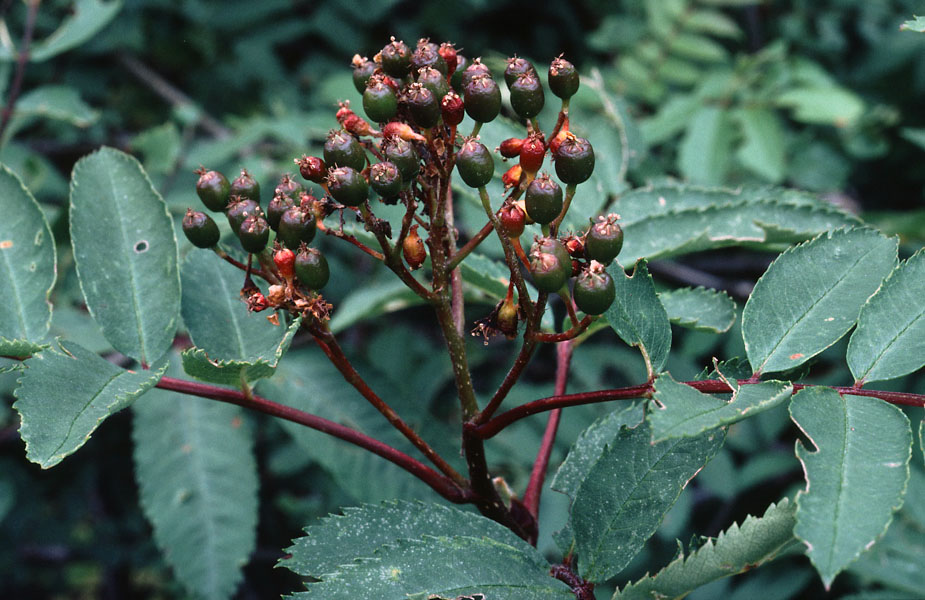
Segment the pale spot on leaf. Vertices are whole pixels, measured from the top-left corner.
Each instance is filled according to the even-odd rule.
[[[2,240],[4,241],[0,241],[0,249],[8,249],[14,246],[14,242],[11,240]]]
[[[802,353],[795,353],[789,356],[789,359],[793,360],[797,360],[803,357],[805,355]]]

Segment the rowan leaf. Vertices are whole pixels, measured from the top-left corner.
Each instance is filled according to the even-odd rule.
[[[615,260],[607,269],[615,284],[616,297],[610,308],[605,313],[606,319],[622,340],[629,345],[637,347],[642,353],[649,373],[655,373],[661,370],[667,360],[671,344],[671,328],[665,308],[659,300],[645,260],[636,262],[632,276],[627,276],[622,266]]]
[[[736,315],[736,304],[724,291],[714,290],[701,287],[695,288],[680,288],[659,293],[658,297],[664,307],[670,322],[676,325],[698,331],[721,333],[728,331],[733,325]]]

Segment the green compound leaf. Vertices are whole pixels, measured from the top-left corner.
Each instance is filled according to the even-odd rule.
[[[0,356],[12,357],[24,359],[30,357],[35,354],[48,347],[50,344],[40,344],[24,340],[9,340],[0,336]]]
[[[295,321],[289,328],[268,322],[264,313],[251,313],[240,299],[240,290],[243,283],[243,273],[211,252],[192,250],[183,263],[181,275],[183,284],[182,301],[182,314],[195,348],[183,354],[184,367],[190,375],[216,383],[240,385],[242,375],[252,380],[272,375],[279,359],[288,347],[300,323]]]
[[[713,184],[721,183],[725,178],[731,156],[731,145],[735,132],[727,110],[713,106],[701,106],[692,117],[679,148],[678,165],[685,178],[698,183]]]
[[[741,246],[771,250],[781,243],[789,244],[803,241],[824,231],[859,223],[857,218],[839,210],[811,195],[779,188],[750,186],[734,190],[719,188],[667,184],[632,191],[622,196],[612,207],[620,216],[625,235],[625,243],[620,256],[621,260],[628,263],[642,257],[650,259],[731,246]]]
[[[336,572],[341,565],[349,565],[359,558],[371,558],[379,547],[396,543],[403,539],[419,539],[423,536],[458,536],[493,539],[515,548],[530,552],[532,548],[508,529],[480,515],[441,505],[416,501],[389,501],[376,505],[370,504],[359,507],[342,508],[343,515],[329,515],[318,523],[305,528],[306,536],[296,539],[285,552],[291,556],[278,563],[300,575],[321,579]]]
[[[53,467],[86,443],[93,431],[109,416],[125,408],[158,382],[167,365],[158,370],[135,372],[122,369],[74,343],[60,342],[59,347],[45,350],[25,361],[25,369],[14,394],[17,400],[13,406],[21,415],[20,434],[26,445],[27,458],[45,468]]]
[[[301,317],[293,321],[275,346],[264,348],[263,352],[246,360],[228,359],[212,359],[205,350],[195,347],[190,348],[182,353],[183,370],[197,379],[213,383],[238,386],[243,381],[250,382],[270,377],[274,374],[280,358],[285,354],[301,324]]]
[[[703,393],[687,385],[678,382],[665,372],[655,382],[655,402],[650,407],[647,418],[652,428],[653,438],[656,442],[671,438],[695,436],[720,426],[728,425],[763,412],[780,404],[789,398],[792,393],[792,387],[788,382],[770,381],[739,386],[734,379],[724,380],[735,390],[730,401]]]
[[[76,0],[70,17],[66,18],[58,29],[49,36],[35,44],[30,53],[30,59],[34,62],[42,62],[82,44],[87,41],[108,24],[121,10],[122,4],[120,0],[105,2],[98,0]]]
[[[785,129],[780,118],[776,112],[765,108],[744,108],[735,112],[745,141],[735,154],[743,166],[771,183],[778,183],[783,180],[786,174],[786,140]]]
[[[69,123],[77,127],[86,128],[98,120],[99,112],[95,110],[82,99],[76,89],[68,86],[58,85],[48,85],[36,88],[23,95],[17,102],[14,115],[16,121],[35,118],[55,119]]]
[[[742,330],[748,359],[755,372],[772,372],[788,370],[802,364],[837,341],[855,324],[861,307],[896,265],[898,242],[870,229],[843,229],[824,234],[806,243],[793,247],[779,256],[758,281],[743,311]]]
[[[549,575],[549,565],[535,549],[512,545],[486,538],[464,537],[428,537],[422,540],[399,540],[393,545],[384,546],[371,557],[343,566],[323,582],[308,584],[308,592],[292,596],[296,598],[338,600],[409,598],[429,598],[433,595],[444,598],[482,594],[491,600],[573,600],[575,596],[567,586]]]
[[[115,149],[105,147],[77,161],[72,174],[70,198],[70,231],[77,271],[89,311],[99,324],[106,338],[116,350],[145,364],[152,364],[165,354],[172,343],[179,322],[180,284],[178,273],[177,244],[173,223],[165,204],[136,159]]]
[[[848,346],[847,361],[851,372],[858,381],[869,382],[891,379],[911,373],[925,365],[925,303],[921,302],[925,294],[925,250],[920,250],[890,273],[880,288],[861,308],[857,329],[853,332]]]
[[[736,318],[736,303],[725,292],[701,287],[695,288],[683,288],[659,293],[658,297],[665,309],[671,323],[694,330],[715,333],[723,333],[730,329]]]
[[[621,265],[616,260],[606,269],[614,281],[616,292],[616,299],[604,315],[611,326],[624,342],[639,349],[642,353],[650,374],[660,371],[667,360],[671,344],[671,328],[665,308],[659,300],[645,260],[636,262],[632,276],[627,276]]]
[[[43,212],[38,203],[16,174],[0,163],[0,210],[4,216],[0,224],[0,305],[4,306],[0,313],[0,338],[27,340],[37,342],[44,339],[49,329],[52,307],[48,299],[55,281],[56,271],[56,257],[54,239]]]
[[[762,517],[748,516],[741,525],[735,524],[715,538],[710,538],[696,550],[687,555],[681,554],[662,570],[652,575],[648,575],[616,592],[612,600],[652,600],[658,598],[682,598],[696,588],[716,580],[750,570],[772,560],[783,550],[796,541],[793,535],[795,520],[795,506],[785,498],[777,504],[771,504]]]
[[[134,459],[142,509],[153,526],[155,541],[180,582],[196,597],[218,600],[231,597],[242,577],[242,570],[255,546],[259,485],[250,432],[242,420],[242,410],[235,406],[159,390],[155,390],[133,406]]]
[[[835,577],[884,534],[892,518],[892,513],[902,505],[909,474],[912,435],[909,420],[900,409],[878,399],[840,394],[831,388],[815,387],[802,390],[794,396],[790,406],[791,417],[817,451],[812,451],[798,440],[795,453],[803,465],[806,476],[806,489],[797,494],[797,523],[793,533],[807,545],[807,554],[828,589]]]
[[[575,535],[579,572],[586,580],[597,582],[604,581],[619,573],[642,548],[690,480],[716,453],[722,445],[725,435],[721,430],[712,431],[698,437],[667,441],[655,444],[651,443],[652,434],[650,426],[645,422],[632,429],[623,428],[609,444],[579,487],[571,511],[571,523]]]

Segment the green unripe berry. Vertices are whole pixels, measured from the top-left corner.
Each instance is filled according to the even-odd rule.
[[[294,267],[296,276],[303,286],[316,291],[321,289],[325,286],[329,279],[330,273],[329,267],[325,257],[318,249],[302,246],[298,253],[296,254]]]
[[[345,131],[341,130],[331,130],[326,139],[323,150],[324,163],[327,167],[346,166],[358,170],[364,169],[366,165],[366,154],[364,149],[354,137]]]
[[[269,203],[267,208],[266,215],[267,220],[270,226],[274,231],[278,230],[280,220],[284,212],[295,205],[294,199],[288,196],[277,194]]]
[[[585,254],[588,259],[597,261],[605,265],[613,261],[622,249],[624,239],[623,230],[617,222],[620,216],[613,214],[600,217],[598,222],[593,224],[586,235],[584,244]]]
[[[511,105],[516,114],[525,119],[530,119],[538,115],[542,109],[545,101],[543,87],[535,72],[530,72],[519,75],[515,81],[509,85]]]
[[[259,205],[254,201],[249,198],[242,198],[237,196],[233,196],[228,206],[225,213],[232,231],[236,232],[240,229],[241,225],[247,216],[259,209]]]
[[[592,146],[586,139],[577,137],[569,133],[566,138],[558,147],[555,154],[555,163],[556,173],[560,180],[568,185],[576,185],[584,182],[591,176],[595,163],[595,158]]]
[[[441,110],[439,102],[432,92],[418,83],[414,83],[408,89],[403,98],[403,100],[414,123],[423,129],[429,129],[435,126],[440,121],[441,115]]]
[[[466,112],[473,120],[483,123],[489,122],[498,116],[501,108],[501,92],[496,82],[489,75],[480,75],[473,78],[467,85],[465,89],[464,100]]]
[[[397,41],[393,36],[390,41],[379,53],[378,58],[383,72],[392,77],[398,79],[404,78],[409,72],[411,68],[411,49],[402,41]]]
[[[195,246],[201,248],[210,248],[216,245],[220,238],[220,233],[216,224],[212,218],[205,213],[188,209],[188,210],[182,222],[182,228],[188,240]]]
[[[612,304],[615,298],[615,286],[612,278],[604,269],[600,263],[592,261],[590,267],[579,275],[576,279],[573,291],[573,296],[576,306],[588,315],[599,315],[605,312]]]
[[[530,252],[536,251],[553,254],[558,258],[561,263],[568,265],[569,269],[569,275],[571,275],[571,257],[565,244],[556,238],[552,237],[541,237],[536,239]]]
[[[494,173],[494,160],[488,149],[474,138],[466,139],[457,154],[456,165],[459,173],[466,185],[475,188],[479,188],[488,184]]]
[[[531,73],[535,75],[536,72],[534,67],[530,62],[525,59],[516,56],[511,58],[507,59],[507,65],[504,74],[505,83],[510,87],[521,75]]]
[[[203,168],[195,172],[200,175],[196,185],[196,192],[203,204],[211,211],[218,212],[225,210],[230,198],[230,184],[223,174],[217,171],[207,171]]]
[[[338,202],[346,206],[358,206],[367,200],[368,194],[368,183],[361,173],[349,167],[339,167],[328,172],[328,190],[331,196]]]
[[[362,94],[365,90],[369,80],[376,68],[376,65],[368,59],[357,54],[352,60],[353,72],[352,76],[354,85],[357,91]]]
[[[286,196],[293,199],[298,198],[301,193],[305,188],[289,174],[284,174],[281,178],[279,183],[274,190],[274,196],[281,195]]]
[[[545,173],[532,181],[525,192],[525,206],[527,214],[534,221],[540,224],[547,224],[556,219],[562,210],[563,202],[562,188]]]
[[[568,99],[576,93],[580,84],[580,79],[577,70],[572,63],[560,57],[552,61],[549,70],[548,79],[549,87],[553,94],[562,99]]]
[[[385,158],[399,169],[402,180],[406,185],[415,179],[420,170],[420,158],[417,152],[411,143],[401,138],[388,138],[384,144],[384,152]]]
[[[363,93],[362,101],[364,110],[369,119],[379,123],[388,121],[396,116],[398,105],[398,100],[397,95],[391,87],[379,79],[373,78]]]
[[[230,195],[248,198],[259,204],[260,200],[260,188],[259,184],[256,180],[246,169],[242,169],[241,174],[230,183]]]
[[[237,233],[242,246],[247,252],[256,254],[262,252],[266,247],[269,240],[270,228],[261,210],[257,209],[251,214],[246,217],[242,223]]]
[[[425,67],[430,67],[439,70],[445,77],[448,71],[446,61],[439,55],[439,46],[425,39],[419,41],[415,50],[411,56],[411,66],[414,73]]]
[[[464,73],[470,64],[469,59],[462,55],[457,53],[456,57],[457,61],[456,69],[450,78],[450,86],[458,93],[462,93],[464,82]]]
[[[559,291],[566,283],[571,274],[571,260],[563,245],[564,257],[552,243],[558,241],[551,238],[542,238],[535,243],[531,250],[530,257],[530,266],[536,288],[542,292],[551,293]]]
[[[435,69],[427,67],[420,70],[418,73],[417,83],[421,84],[424,88],[430,90],[438,101],[444,97],[451,90],[444,75]]]
[[[465,89],[468,85],[476,76],[483,75],[491,76],[491,72],[487,65],[483,64],[480,58],[476,58],[468,65],[460,68],[461,74],[458,82],[454,82],[453,86],[457,93],[464,95]]]
[[[303,243],[307,244],[311,242],[315,235],[316,231],[316,223],[313,213],[304,210],[298,206],[293,206],[284,212],[279,222],[277,233],[277,238],[287,247],[293,250],[297,250]]]
[[[369,173],[369,183],[372,188],[382,199],[385,203],[394,203],[402,188],[403,182],[400,171],[394,163],[387,161],[371,165]]]

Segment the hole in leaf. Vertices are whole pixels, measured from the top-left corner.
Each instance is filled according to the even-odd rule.
[[[145,240],[140,240],[135,244],[134,249],[135,253],[139,253],[138,254],[146,252],[148,249],[148,242]]]

